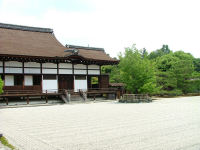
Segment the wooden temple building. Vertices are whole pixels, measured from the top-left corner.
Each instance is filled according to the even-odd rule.
[[[52,29],[46,28],[31,27],[0,23],[0,75],[4,82],[4,93],[7,91],[17,90],[18,91],[24,91],[28,90],[39,91],[42,93],[46,92],[47,93],[56,92],[62,89],[71,90],[77,93],[80,89],[87,91],[95,87],[100,89],[109,87],[109,75],[102,75],[101,70],[101,65],[114,65],[119,63],[119,61],[108,56],[103,48],[85,47],[81,46],[69,45],[63,46],[56,38]],[[92,85],[92,77],[98,78],[98,82],[96,85]]]

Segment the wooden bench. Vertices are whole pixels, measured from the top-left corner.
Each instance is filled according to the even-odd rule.
[[[32,97],[36,97],[40,96],[41,97],[45,97],[46,103],[48,103],[48,96],[59,96],[63,94],[64,93],[60,91],[52,93],[48,93],[48,91],[45,91],[45,93],[41,92],[43,91],[27,90],[22,91],[18,90],[8,90],[10,91],[5,91],[4,93],[0,95],[0,98],[4,98],[2,99],[5,100],[7,105],[8,105],[8,98],[22,97],[23,99],[27,98],[26,99],[28,105],[30,101],[29,98]]]

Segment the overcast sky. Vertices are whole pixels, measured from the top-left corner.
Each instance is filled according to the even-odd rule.
[[[124,51],[124,47],[131,47],[134,43],[138,49],[146,48],[149,52],[161,48],[163,44],[168,44],[170,49],[175,50],[181,50],[192,53],[194,57],[200,57],[200,0],[0,0],[0,23],[7,23],[52,28],[58,40],[63,44],[70,44],[86,46],[103,47],[112,57],[117,56],[120,51]]]

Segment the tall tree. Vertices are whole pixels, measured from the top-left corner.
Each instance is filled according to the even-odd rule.
[[[158,89],[156,85],[156,79],[154,67],[154,63],[153,65],[150,60],[148,60],[145,56],[143,59],[141,52],[134,46],[131,48],[126,48],[124,55],[121,55],[120,58],[120,63],[119,65],[120,69],[120,73],[122,81],[125,83],[126,87],[126,89],[132,92],[133,93],[153,93],[157,91]]]
[[[174,53],[172,53],[172,52],[166,55],[164,55],[156,60],[157,64],[157,70],[158,68],[157,76],[158,74],[157,82],[162,86],[162,90],[170,92],[171,91],[175,90],[179,90],[185,93],[187,93],[190,85],[189,82],[192,77],[192,73],[194,72],[193,61],[194,58],[193,57],[191,54],[185,53],[182,51],[178,51]]]

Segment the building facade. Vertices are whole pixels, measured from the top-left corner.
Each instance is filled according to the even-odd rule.
[[[101,75],[101,65],[113,65],[118,64],[119,61],[108,56],[102,48],[86,47],[70,45],[63,46],[56,38],[54,34],[52,29],[46,28],[40,28],[7,24],[0,23],[0,73],[1,77],[4,81],[4,90],[38,90],[52,92],[62,89],[72,90],[76,92],[80,89],[83,90],[87,90],[91,88],[108,88],[109,83],[109,79],[108,75]],[[98,81],[94,85],[92,82],[94,78]]]

